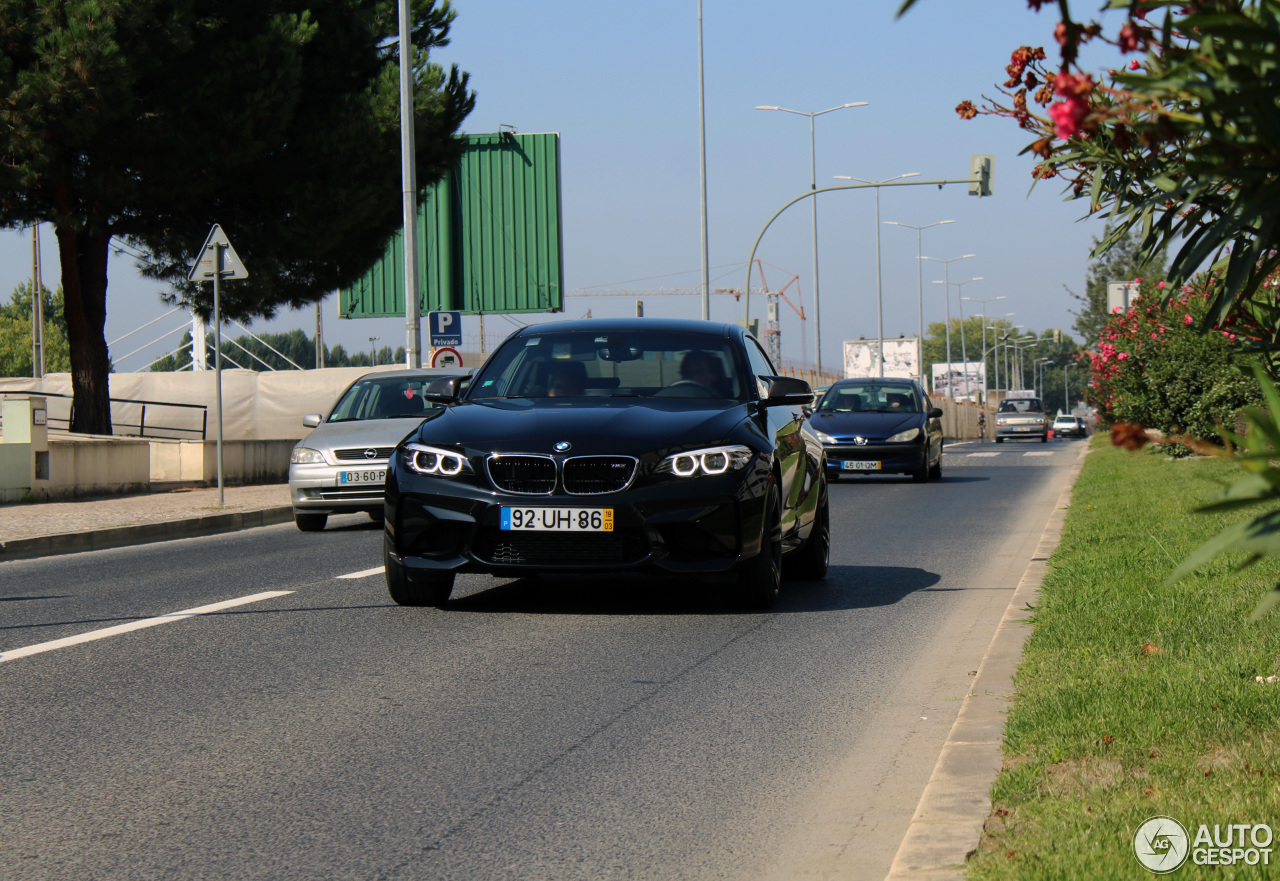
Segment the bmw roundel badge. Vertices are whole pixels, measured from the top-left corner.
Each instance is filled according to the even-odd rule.
[[[569,441],[561,441],[553,444],[553,451],[562,453],[569,451],[572,445]]]

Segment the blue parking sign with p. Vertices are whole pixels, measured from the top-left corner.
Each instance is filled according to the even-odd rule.
[[[428,327],[431,347],[435,348],[460,346],[462,329],[461,324],[462,313],[458,311],[430,311],[428,315]]]

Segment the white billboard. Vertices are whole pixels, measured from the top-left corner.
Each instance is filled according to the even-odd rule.
[[[895,338],[883,340],[884,370],[880,370],[879,354],[880,340],[844,340],[844,378],[870,378],[882,376],[900,378],[917,378],[921,376],[921,363],[919,338]]]
[[[938,397],[952,397],[959,400],[976,400],[986,385],[986,365],[982,362],[941,362],[932,364],[932,393]]]

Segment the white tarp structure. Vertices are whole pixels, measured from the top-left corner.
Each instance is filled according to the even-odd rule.
[[[884,362],[883,374],[880,369],[879,358],[880,340],[844,340],[844,378],[871,378],[880,376],[898,378],[916,378],[921,376],[920,342],[918,338],[895,338],[883,340]]]
[[[986,365],[982,362],[940,362],[932,364],[932,392],[933,396],[975,401],[986,386]]]
[[[224,429],[224,440],[255,440],[300,439],[311,430],[302,425],[303,415],[328,412],[343,389],[356,378],[370,372],[400,369],[404,365],[385,365],[377,368],[355,367],[261,372],[239,369],[222,370]],[[214,418],[215,371],[190,372],[118,373],[109,376],[110,398],[163,403],[146,403],[146,436],[198,440],[207,411],[207,438],[216,437]],[[65,430],[71,404],[72,387],[70,373],[52,373],[40,380],[27,378],[0,378],[0,394],[24,392],[66,396],[48,398],[48,417],[51,428]],[[112,402],[111,413],[116,433],[138,434],[136,428],[142,420],[142,404]],[[166,407],[164,403],[193,404],[208,408]],[[458,371],[438,370],[444,376]]]

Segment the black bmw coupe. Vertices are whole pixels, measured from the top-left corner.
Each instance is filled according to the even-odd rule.
[[[811,387],[800,379],[780,376],[754,337],[734,325],[658,319],[596,319],[527,326],[508,338],[473,376],[438,380],[423,395],[442,404],[397,449],[388,468],[385,499],[385,571],[391,597],[401,605],[441,605],[449,599],[457,573],[477,572],[509,577],[537,572],[641,572],[658,575],[728,577],[748,606],[770,607],[779,595],[781,575],[816,580],[827,572],[829,547],[828,497],[823,446],[806,428],[803,407],[812,401]]]

